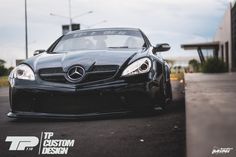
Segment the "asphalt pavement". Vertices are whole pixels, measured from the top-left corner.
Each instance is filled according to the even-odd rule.
[[[158,110],[154,112],[145,112],[129,114],[120,117],[102,117],[98,119],[90,118],[79,120],[55,120],[51,119],[45,120],[32,120],[28,119],[24,120],[19,120],[11,119],[6,116],[9,110],[8,92],[8,88],[0,88],[0,157],[16,157],[20,156],[24,157],[43,156],[52,156],[50,155],[39,155],[38,153],[39,145],[31,151],[9,151],[10,142],[5,142],[6,136],[35,136],[40,138],[42,132],[54,132],[56,139],[75,139],[74,147],[69,148],[67,155],[60,155],[58,156],[83,157],[153,157],[184,157],[186,148],[185,135],[185,112],[184,85],[176,81],[172,81],[173,95],[173,101],[169,106],[166,111]]]

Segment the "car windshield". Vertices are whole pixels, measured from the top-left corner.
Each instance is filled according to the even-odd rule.
[[[145,46],[145,42],[142,35],[140,31],[132,30],[101,30],[97,31],[83,31],[76,33],[70,34],[63,36],[54,49],[53,52],[57,53],[61,53],[65,52],[83,50],[96,50],[113,49],[117,48],[130,49],[140,49],[144,47]]]

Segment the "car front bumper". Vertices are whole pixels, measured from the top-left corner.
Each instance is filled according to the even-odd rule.
[[[145,107],[149,107],[155,104],[158,100],[159,90],[159,86],[157,81],[151,80],[131,83],[124,80],[119,80],[110,82],[97,84],[93,84],[81,86],[60,86],[53,84],[37,84],[39,83],[31,84],[17,83],[13,86],[11,86],[9,91],[10,95],[11,112],[8,113],[8,116],[14,118],[20,117],[53,118],[61,117],[68,118],[78,118],[86,116],[93,116],[115,114],[125,113],[128,111]]]

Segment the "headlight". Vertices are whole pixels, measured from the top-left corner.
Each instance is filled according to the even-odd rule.
[[[31,81],[35,80],[35,76],[33,71],[32,70],[29,66],[25,64],[22,64],[18,66],[14,69],[12,71],[9,76],[10,79],[15,78],[26,80],[31,80]]]
[[[148,58],[144,58],[140,59],[136,61],[131,64],[123,71],[122,76],[129,76],[133,75],[146,73],[149,72],[152,65],[151,64],[151,60]]]

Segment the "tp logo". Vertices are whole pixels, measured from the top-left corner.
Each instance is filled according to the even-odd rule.
[[[33,136],[7,136],[5,141],[7,142],[11,142],[11,144],[9,148],[10,151],[22,151],[26,149],[27,148],[31,148],[28,150],[30,150],[34,149],[32,148],[38,145],[39,141],[39,139],[37,137]]]

